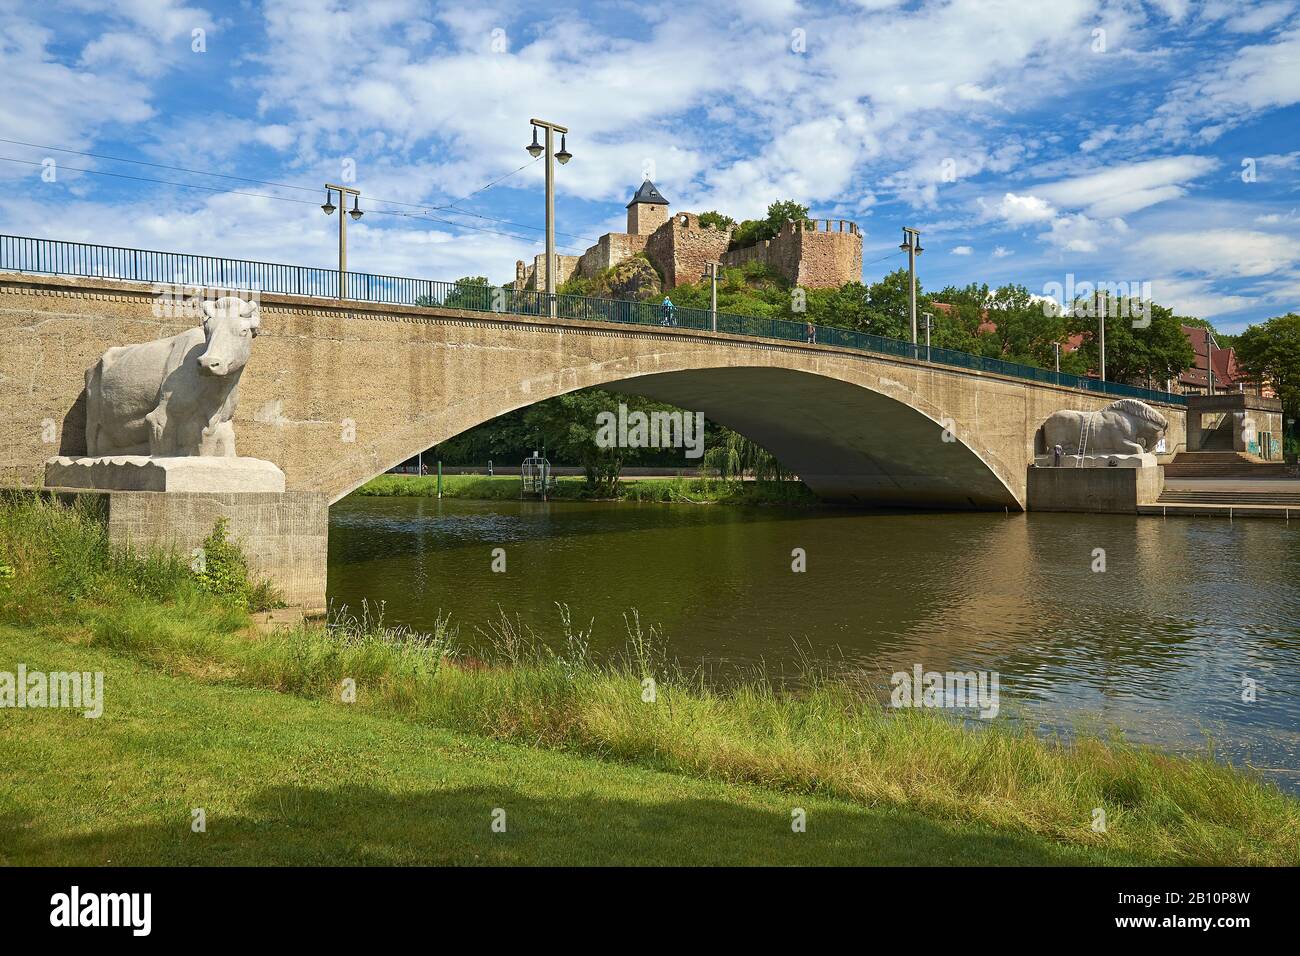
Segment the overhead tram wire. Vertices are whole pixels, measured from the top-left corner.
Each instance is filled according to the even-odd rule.
[[[140,182],[144,182],[183,188],[197,189],[223,195],[235,195],[308,205],[318,205],[315,200],[300,199],[219,187],[139,176],[108,171],[65,166],[65,170]],[[370,213],[439,222],[458,228],[473,230],[515,239],[530,243],[540,242],[540,238],[521,235],[428,215],[371,209]],[[42,162],[0,156],[0,161],[32,166],[42,166]]]
[[[126,158],[57,146],[0,138],[0,142],[29,148],[62,152],[103,160],[137,165],[272,187],[317,193],[319,188],[239,176],[173,165]],[[452,214],[471,217],[540,232],[545,228],[455,208],[459,204],[497,185],[538,161],[533,159],[506,174],[450,202],[440,205],[391,200],[367,196],[368,202],[407,207],[424,211],[448,211]],[[591,237],[562,232],[558,234],[592,243],[597,241]],[[101,171],[64,167],[70,170],[131,178],[122,174],[111,174]],[[451,220],[434,220],[454,225],[460,225]],[[14,162],[31,162],[22,160],[8,160]],[[154,181],[143,177],[140,181]],[[198,187],[215,191],[211,187]],[[188,184],[170,183],[174,185],[192,185]]]

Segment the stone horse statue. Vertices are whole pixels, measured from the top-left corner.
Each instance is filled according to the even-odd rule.
[[[1115,401],[1096,412],[1068,410],[1059,411],[1049,416],[1040,429],[1042,453],[1050,453],[1054,446],[1060,445],[1065,455],[1137,455],[1153,451],[1168,428],[1168,420],[1152,407],[1138,400],[1126,398]]]
[[[88,456],[148,455],[154,457],[201,456],[236,457],[232,420],[237,406],[239,381],[260,326],[260,307],[237,297],[229,296],[202,302],[203,324],[171,337],[146,343],[109,348],[86,374]]]

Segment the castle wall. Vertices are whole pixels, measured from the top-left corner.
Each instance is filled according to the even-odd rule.
[[[623,261],[645,250],[648,236],[630,234],[607,233],[581,256],[576,274],[584,278],[593,278]]]
[[[706,263],[719,261],[725,252],[730,240],[730,230],[720,230],[713,226],[701,226],[698,216],[688,213],[677,213],[648,237],[645,248],[646,255],[663,277],[665,288],[673,288],[683,283],[699,281],[704,274]]]
[[[794,285],[810,288],[831,288],[862,279],[862,236],[856,224],[843,220],[812,220],[786,223],[776,237],[742,249],[727,251],[731,231],[701,225],[695,213],[676,213],[647,235],[635,232],[606,234],[580,256],[557,255],[557,286],[574,276],[591,279],[643,251],[663,277],[667,290],[684,283],[700,281],[709,262],[720,261],[727,267],[737,267],[753,261],[762,262]],[[536,256],[532,265],[517,262],[515,288],[520,289],[540,289],[544,267],[544,254]],[[636,203],[633,209],[663,211],[666,216],[666,206]],[[647,224],[644,218],[635,223],[629,218],[629,229]]]
[[[814,226],[812,230],[805,227],[792,232],[797,260],[795,284],[808,288],[838,287],[848,282],[862,280],[862,239],[856,225],[842,220],[813,220],[808,225]],[[837,222],[839,229],[831,229]],[[824,224],[826,229],[815,228]],[[787,222],[787,228],[795,225]]]
[[[517,260],[515,290],[525,289],[543,291],[545,283],[545,253],[535,256],[533,264],[526,266]],[[581,256],[556,254],[556,275],[555,280],[557,288],[578,272]]]
[[[862,269],[862,238],[856,224],[842,220],[811,220],[804,222],[787,222],[776,238],[761,241],[752,246],[726,252],[722,258],[723,265],[735,268],[752,261],[762,262],[794,285],[810,288],[838,287],[847,282],[860,280]]]

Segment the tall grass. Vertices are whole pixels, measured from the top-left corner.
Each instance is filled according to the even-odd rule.
[[[474,659],[459,651],[457,629],[443,616],[429,635],[387,625],[382,606],[337,611],[325,628],[304,628],[251,640],[244,615],[199,590],[168,559],[112,555],[86,514],[30,500],[0,508],[0,559],[16,572],[0,581],[0,621],[41,627],[61,637],[111,646],[168,671],[204,681],[263,687],[320,699],[342,700],[351,681],[356,708],[486,736],[731,781],[919,810],[938,820],[971,821],[1064,843],[1099,847],[1127,858],[1214,865],[1300,863],[1300,803],[1247,773],[1217,763],[1209,754],[1190,759],[1098,738],[1040,739],[1022,726],[996,725],[973,729],[931,711],[891,710],[851,686],[813,674],[797,693],[757,680],[722,689],[671,666],[662,637],[632,612],[626,616],[627,646],[621,658],[600,662],[591,657],[591,625],[573,621],[562,605],[555,635],[538,635],[504,611],[477,629],[493,650]],[[92,580],[75,602],[53,594],[61,583]],[[1097,808],[1105,811],[1105,832],[1092,830]]]

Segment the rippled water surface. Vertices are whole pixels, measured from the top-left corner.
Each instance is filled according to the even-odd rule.
[[[443,501],[403,498],[350,498],[331,509],[329,594],[334,605],[383,600],[388,620],[427,629],[441,610],[459,623],[462,643],[474,645],[480,628],[502,608],[546,637],[557,633],[556,601],[569,605],[576,623],[594,619],[596,651],[622,651],[625,639],[623,614],[633,608],[665,633],[670,656],[722,676],[759,664],[771,676],[798,674],[801,657],[854,673],[888,691],[889,673],[913,669],[998,671],[1004,710],[1028,714],[1046,727],[1122,728],[1130,737],[1182,750],[1203,747],[1208,736],[1223,757],[1259,766],[1288,790],[1300,791],[1300,524],[1263,520],[1129,518],[1123,516],[806,512],[691,505]],[[492,548],[506,549],[507,573],[491,573]],[[807,551],[807,573],[791,573],[793,548]],[[1243,677],[1258,682],[1257,701],[1242,702]],[[1105,573],[1093,571],[1095,548],[1105,551]]]

